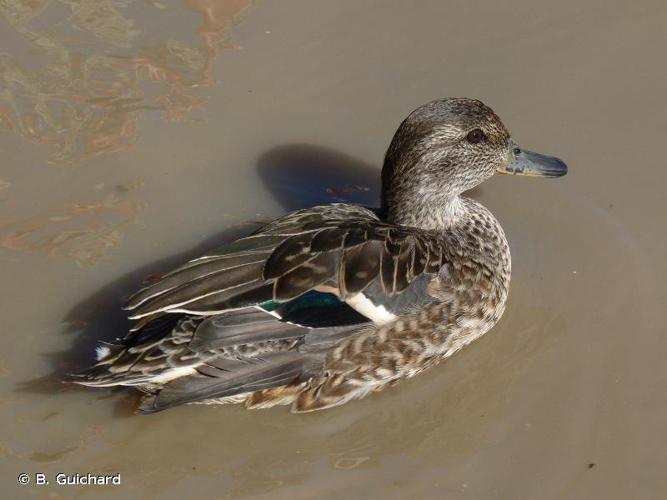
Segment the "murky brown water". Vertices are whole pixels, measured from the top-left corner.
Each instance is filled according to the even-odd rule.
[[[508,2],[295,1],[189,0],[183,2],[88,0],[0,0],[0,300],[3,346],[0,350],[0,450],[3,498],[180,498],[189,497],[591,499],[662,498],[666,497],[667,347],[663,317],[666,303],[665,142],[667,13],[664,2]],[[122,300],[142,279],[253,227],[247,222],[271,217],[298,206],[339,199],[370,203],[377,197],[379,163],[396,126],[408,111],[431,98],[452,95],[478,96],[494,108],[523,146],[564,157],[572,173],[558,182],[504,177],[491,180],[474,194],[502,220],[512,246],[514,275],[508,310],[495,330],[438,368],[362,401],[319,414],[292,416],[284,409],[250,412],[234,407],[185,407],[148,417],[134,417],[132,392],[80,390],[57,383],[58,375],[88,361],[96,340],[123,334]],[[20,472],[122,473],[122,486],[93,487],[20,486],[16,479]]]

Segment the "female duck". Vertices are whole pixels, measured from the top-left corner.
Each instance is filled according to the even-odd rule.
[[[482,204],[460,195],[498,172],[549,177],[563,176],[568,169],[561,160],[518,149],[495,112],[480,102],[462,97],[432,101],[411,113],[399,127],[388,150],[382,171],[382,208],[378,213],[355,205],[335,204],[298,211],[277,219],[254,234],[186,264],[131,297],[126,307],[137,324],[118,346],[98,348],[98,362],[72,380],[85,386],[135,386],[146,393],[140,411],[154,412],[185,403],[242,403],[250,409],[290,403],[293,412],[304,412],[337,406],[416,374],[442,360],[489,330],[501,318],[507,298],[511,267],[509,247],[500,224]]]

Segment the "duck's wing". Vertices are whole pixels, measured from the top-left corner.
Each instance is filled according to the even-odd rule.
[[[374,319],[360,293],[367,291],[374,304],[397,304],[401,310],[431,299],[425,288],[446,262],[446,245],[436,234],[414,228],[402,227],[382,222],[371,210],[351,205],[337,204],[302,210],[276,220],[249,237],[237,241],[218,251],[192,261],[166,275],[161,281],[141,290],[128,300],[127,309],[132,310],[131,317],[145,324],[164,314],[181,313],[203,316],[219,314],[232,310],[257,305],[274,307],[292,301],[310,291],[330,292],[369,318]]]

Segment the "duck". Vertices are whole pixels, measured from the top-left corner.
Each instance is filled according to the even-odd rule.
[[[92,387],[130,386],[143,392],[138,413],[153,413],[184,404],[239,404],[251,409],[288,405],[295,414],[336,407],[386,388],[440,363],[489,331],[502,317],[508,297],[511,271],[510,247],[499,221],[481,203],[463,194],[498,173],[555,178],[568,173],[564,161],[520,148],[492,109],[477,99],[444,97],[425,104],[412,111],[399,125],[385,155],[381,173],[381,206],[375,209],[337,202],[296,211],[271,221],[252,234],[183,264],[132,295],[124,306],[134,323],[128,333],[114,345],[100,345],[94,365],[71,376],[71,382]]]

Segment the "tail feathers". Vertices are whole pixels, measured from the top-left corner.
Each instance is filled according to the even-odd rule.
[[[195,373],[195,368],[191,366],[185,366],[172,368],[165,370],[139,371],[135,371],[123,369],[116,371],[110,366],[99,363],[83,371],[68,375],[64,381],[90,387],[136,386],[141,389],[149,389],[168,382],[176,378],[190,375]]]
[[[120,385],[129,386],[136,386],[148,383],[150,377],[144,374],[137,373],[128,377],[128,373],[113,374],[108,369],[108,367],[97,365],[94,366],[83,371],[66,375],[63,382],[76,384],[91,387],[111,387]]]
[[[63,381],[91,387],[132,386],[151,386],[165,383],[176,378],[189,375],[195,372],[195,367],[204,360],[197,357],[190,359],[182,359],[173,347],[180,347],[169,344],[162,346],[150,346],[146,349],[135,351],[133,347],[128,348],[124,346],[101,345],[96,348],[98,362],[83,371],[67,375]]]

